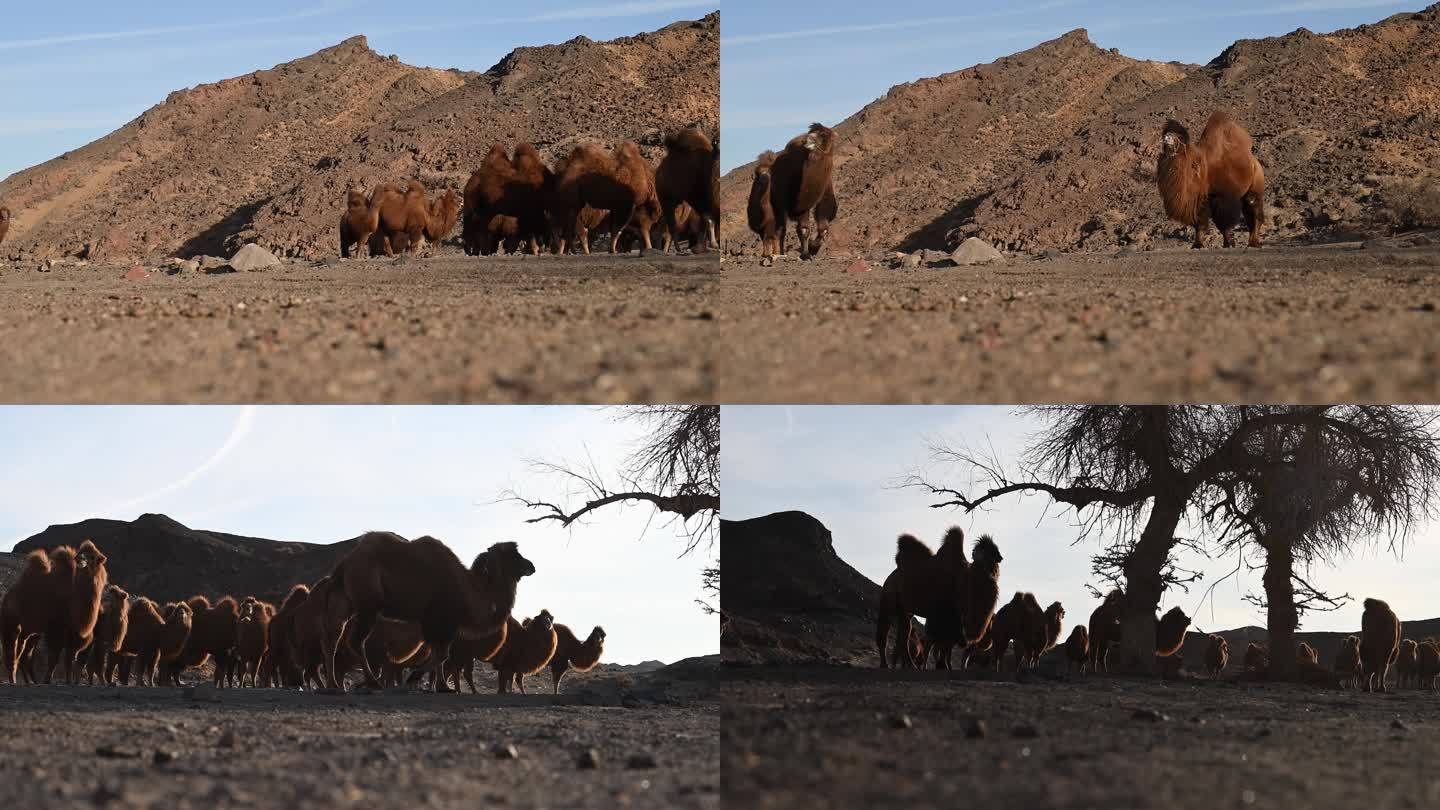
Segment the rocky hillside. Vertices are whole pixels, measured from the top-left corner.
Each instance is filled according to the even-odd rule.
[[[874,662],[874,622],[880,587],[839,558],[834,550],[829,529],[807,513],[789,511],[743,521],[722,521],[721,540],[726,579],[722,596],[722,658],[730,663],[823,661],[845,663]]]
[[[1161,127],[1172,116],[1199,132],[1212,109],[1227,108],[1251,131],[1268,177],[1272,236],[1317,241],[1414,225],[1401,212],[1417,190],[1414,180],[1440,165],[1440,5],[1358,28],[1321,35],[1302,29],[1282,37],[1237,42],[1204,67],[1138,62],[1096,47],[1082,30],[989,64],[901,86],[842,123],[837,189],[841,207],[837,245],[910,249],[951,245],[971,235],[1013,250],[1105,249],[1178,235],[1181,226],[1165,222],[1153,181]],[[742,218],[749,166],[732,171],[723,181],[731,248],[750,244]]]
[[[519,48],[485,73],[413,67],[371,51],[363,35],[269,70],[177,92],[113,134],[0,182],[0,197],[16,217],[0,258],[79,256],[107,260],[207,254],[228,256],[244,242],[257,242],[278,254],[311,257],[339,252],[337,226],[345,187],[419,176],[430,188],[459,188],[493,142],[532,141],[551,162],[579,141],[636,139],[653,161],[662,153],[664,132],[694,124],[716,131],[719,113],[719,12],[697,21],[679,22],[654,32],[599,43],[580,37],[559,45]]]
[[[328,574],[355,545],[354,539],[332,544],[285,542],[191,529],[164,515],[146,514],[130,522],[95,518],[78,523],[52,526],[16,544],[12,558],[18,558],[31,550],[68,544],[73,546],[90,538],[106,556],[110,580],[132,592],[163,601],[182,599],[198,593],[213,598],[224,594],[251,595],[279,601],[294,583],[311,583]]]

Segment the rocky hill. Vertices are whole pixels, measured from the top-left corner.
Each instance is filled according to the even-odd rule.
[[[1413,225],[1402,212],[1417,190],[1415,179],[1440,167],[1440,12],[1439,5],[1357,28],[1321,35],[1302,29],[1281,37],[1238,41],[1203,67],[1135,61],[1092,44],[1083,29],[993,63],[899,86],[838,125],[837,188],[841,209],[835,245],[861,249],[939,247],[973,235],[1014,251],[1107,249],[1179,234],[1180,225],[1165,221],[1153,183],[1161,127],[1170,116],[1187,123],[1197,136],[1212,109],[1227,108],[1249,129],[1267,173],[1270,234],[1284,239],[1323,240]],[[749,246],[743,215],[750,166],[729,173],[722,182],[731,248]]]
[[[132,592],[162,601],[182,599],[198,593],[213,598],[224,594],[253,595],[278,602],[294,583],[311,583],[326,575],[354,547],[356,539],[330,544],[279,541],[191,529],[164,515],[146,514],[131,522],[94,518],[77,523],[52,526],[16,544],[10,556],[16,560],[33,549],[77,544],[91,538],[106,556],[110,580]]]
[[[635,139],[653,161],[663,152],[663,133],[694,123],[715,132],[719,115],[719,12],[700,20],[675,23],[657,31],[600,43],[581,37],[559,45],[519,48],[485,73],[414,67],[371,51],[363,35],[269,70],[176,92],[113,134],[0,182],[0,197],[15,215],[0,258],[81,256],[95,260],[229,254],[246,242],[257,242],[278,254],[311,257],[339,252],[337,226],[346,187],[419,176],[432,189],[460,187],[492,143],[530,140],[551,162],[578,142]]]

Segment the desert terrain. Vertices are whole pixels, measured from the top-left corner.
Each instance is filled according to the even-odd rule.
[[[615,402],[700,401],[713,399],[715,257],[710,256],[464,257],[458,250],[420,259],[289,261],[259,271],[215,274],[152,262],[141,280],[125,279],[130,265],[58,263],[53,266],[0,263],[0,337],[9,347],[2,365],[7,402]]]
[[[1181,242],[1151,250],[1116,249],[1105,253],[1012,254],[1000,263],[957,267],[940,252],[916,268],[899,268],[889,253],[831,254],[811,263],[783,257],[772,265],[756,256],[726,257],[718,307],[724,353],[717,365],[722,402],[917,402],[1210,401],[1345,401],[1426,402],[1440,395],[1434,368],[1440,353],[1440,238],[1431,235],[1323,245],[1270,245],[1257,252],[1243,249],[1192,251]],[[868,272],[850,272],[858,257]]]
[[[568,678],[562,695],[433,695],[397,690],[376,694],[321,695],[274,689],[186,689],[42,686],[0,687],[0,705],[6,732],[0,746],[0,773],[8,800],[30,808],[90,806],[157,807],[266,807],[407,806],[430,807],[716,807],[720,806],[716,688],[713,664],[683,667],[640,675],[592,673]],[[583,768],[579,762],[592,751],[596,768]]]
[[[1439,749],[1440,697],[1412,690],[1379,694],[1319,690],[1291,685],[1190,680],[1170,682],[1101,676],[1042,676],[1017,682],[1012,675],[881,671],[875,668],[785,667],[725,667],[722,694],[722,762],[726,800],[748,808],[789,807],[823,796],[834,806],[911,807],[972,806],[1081,808],[1104,807],[1168,807],[1172,808],[1336,806],[1423,807],[1440,799],[1432,772]]]

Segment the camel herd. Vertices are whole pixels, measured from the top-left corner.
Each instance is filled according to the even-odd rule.
[[[344,690],[352,673],[370,688],[420,682],[428,673],[431,691],[459,691],[462,678],[475,693],[474,664],[488,661],[496,671],[498,692],[525,691],[524,678],[549,668],[555,694],[566,671],[593,669],[603,653],[605,631],[597,626],[583,641],[545,610],[521,622],[512,616],[519,580],[536,572],[512,541],[493,544],[467,568],[447,546],[430,536],[411,541],[389,532],[371,532],[325,577],[312,585],[295,584],[278,607],[252,596],[224,596],[213,602],[203,596],[162,604],[109,582],[105,555],[91,542],[30,552],[18,579],[0,601],[0,657],[9,680],[50,683],[63,663],[65,683],[129,684],[178,686],[183,672],[213,662],[213,685]],[[42,645],[46,660],[36,671]]]
[[[1225,111],[1214,111],[1198,140],[1192,143],[1187,127],[1173,119],[1166,122],[1161,130],[1161,147],[1156,170],[1157,183],[1166,216],[1195,230],[1193,248],[1203,248],[1203,237],[1212,221],[1221,233],[1225,248],[1233,245],[1231,232],[1243,222],[1249,233],[1248,247],[1261,248],[1260,230],[1264,222],[1265,171],[1253,153],[1253,142],[1248,132]],[[812,258],[820,251],[825,235],[839,212],[833,184],[835,131],[816,122],[803,134],[791,139],[778,155],[770,150],[760,154],[754,166],[747,208],[748,227],[761,239],[761,256],[771,258],[785,254],[786,222],[794,221],[802,259]],[[810,233],[810,219],[814,220],[814,239]]]
[[[633,141],[623,141],[613,151],[594,144],[579,144],[553,168],[546,165],[533,145],[519,142],[508,156],[502,144],[493,145],[465,186],[463,197],[448,190],[433,200],[419,181],[410,181],[405,187],[383,184],[368,194],[349,188],[340,225],[341,255],[349,258],[351,246],[368,249],[371,256],[417,251],[422,242],[439,243],[461,222],[463,243],[468,256],[524,250],[533,255],[546,248],[560,255],[570,252],[588,254],[591,230],[609,230],[610,253],[618,252],[622,236],[630,235],[639,240],[641,256],[652,247],[656,228],[666,252],[685,239],[696,254],[717,245],[719,160],[718,143],[693,126],[674,133],[665,139],[666,152],[658,166],[651,166]]]
[[[1055,648],[1071,672],[1107,672],[1120,668],[1122,589],[1112,589],[1090,615],[1088,625],[1076,625],[1062,643],[1065,610],[1058,600],[1044,609],[1032,593],[1020,591],[998,609],[1000,553],[994,539],[982,534],[967,560],[963,530],[952,526],[934,551],[911,534],[897,538],[894,570],[884,580],[878,605],[875,641],[882,668],[924,666],[933,661],[935,669],[1000,668],[1013,643],[1013,669],[1017,672],[1036,668],[1043,654]],[[1360,635],[1344,638],[1332,669],[1325,669],[1312,645],[1300,641],[1296,654],[1302,681],[1384,692],[1393,667],[1398,685],[1440,690],[1440,639],[1400,639],[1400,620],[1384,601],[1366,598]],[[1175,606],[1155,620],[1156,656],[1159,671],[1172,677],[1181,671],[1181,651],[1192,619]],[[1229,641],[1211,633],[1204,657],[1206,674],[1219,679],[1230,664]],[[1242,662],[1247,677],[1262,677],[1269,671],[1270,651],[1266,642],[1249,642]],[[889,650],[891,629],[898,631],[893,650]],[[923,629],[914,623],[916,617],[925,618]]]

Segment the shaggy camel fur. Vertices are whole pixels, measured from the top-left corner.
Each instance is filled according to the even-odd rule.
[[[708,249],[715,240],[719,217],[718,199],[712,180],[718,160],[718,152],[704,132],[693,126],[666,137],[666,152],[655,172],[655,187],[666,233],[679,233],[682,220],[677,214],[680,205],[687,204],[704,222],[705,236],[698,242],[691,240],[692,252],[698,253]]]
[[[75,665],[78,656],[89,648],[99,614],[103,592],[108,582],[105,557],[90,540],[84,540],[78,549],[61,545],[47,554],[44,550],[31,551],[19,577],[0,603],[0,640],[8,673],[14,684],[20,661],[37,635],[44,639],[48,660],[43,669],[45,683],[51,683],[55,669],[64,661],[66,683],[73,683],[79,680]]]
[[[772,201],[773,166],[776,159],[776,153],[767,150],[759,155],[753,171],[752,183],[747,206],[747,218],[750,229],[761,238],[761,256],[772,258],[779,255],[779,238],[776,228],[776,219]]]
[[[364,250],[369,250],[371,237],[379,230],[379,209],[371,205],[364,193],[356,189],[347,189],[346,208],[340,220],[340,241],[342,258],[350,258],[351,244],[355,246],[357,257]]]
[[[473,694],[478,694],[478,690],[474,682],[474,670],[476,662],[493,662],[497,654],[502,650],[509,633],[509,621],[495,632],[473,639],[457,638],[452,646],[450,663],[447,669],[447,677],[458,692],[462,676]]]
[[[325,645],[328,654],[327,683],[331,688],[341,688],[335,677],[334,656],[346,627],[354,622],[353,636],[362,646],[380,613],[395,619],[419,622],[424,640],[434,648],[430,667],[442,674],[456,636],[480,637],[497,631],[513,608],[520,579],[535,573],[535,565],[521,555],[515,542],[496,543],[476,557],[469,570],[441,541],[429,536],[410,541],[389,532],[370,532],[362,537],[352,552],[336,567],[332,575],[335,585],[327,596]],[[368,685],[379,684],[367,658],[361,657]]]
[[[1156,631],[1156,655],[1163,657],[1167,657],[1175,655],[1183,645],[1190,620],[1179,607],[1173,607],[1158,620]]]
[[[1016,593],[1010,605],[1016,608],[1016,618],[1018,622],[1013,636],[1016,648],[1016,670],[1032,669],[1038,664],[1039,658],[1044,650],[1047,639],[1046,615],[1032,592]],[[997,669],[1000,662],[997,656]]]
[[[259,680],[262,685],[273,687],[294,687],[302,684],[298,664],[292,661],[290,653],[295,614],[308,599],[310,592],[309,585],[297,584],[291,589],[270,621],[267,636],[267,651],[260,665]]]
[[[411,180],[404,192],[391,185],[382,185],[372,192],[369,204],[378,211],[378,228],[369,248],[374,256],[377,241],[387,257],[394,256],[396,249],[411,253],[418,252],[422,236],[431,244],[438,244],[450,233],[459,217],[462,206],[462,199],[449,189],[434,203],[429,200],[424,186],[418,181]]]
[[[998,581],[1000,564],[1003,559],[992,537],[987,534],[980,537],[972,548],[972,560],[961,583],[957,601],[958,610],[940,614],[932,639],[944,668],[951,669],[951,652],[955,645],[960,645],[962,658],[958,668],[964,669],[989,631],[999,595]]]
[[[912,619],[916,616],[927,618],[927,630],[932,632],[942,615],[949,616],[955,612],[963,579],[968,569],[964,548],[964,532],[958,527],[952,527],[946,532],[938,552],[931,552],[929,547],[912,535],[904,534],[897,539],[896,567],[882,586],[881,601],[877,612],[876,641],[882,668],[890,667],[892,662],[887,654],[888,637],[892,627],[897,631],[896,656],[907,668],[916,665],[911,656]]]
[[[609,211],[612,228],[611,253],[617,252],[619,237],[628,227],[635,226],[642,240],[641,256],[652,247],[651,230],[655,222],[651,217],[660,213],[656,196],[654,170],[640,154],[638,146],[633,141],[624,141],[613,153],[593,144],[583,144],[576,147],[556,171],[555,191],[552,197],[551,210],[562,233],[561,252],[580,249],[578,219],[581,211],[585,206]],[[649,203],[656,197],[654,208]]]
[[[1385,692],[1388,672],[1398,656],[1400,622],[1397,616],[1383,600],[1365,599],[1364,603],[1360,649],[1365,691]]]
[[[90,647],[86,665],[87,684],[93,684],[97,678],[105,685],[109,685],[106,675],[111,657],[120,653],[128,628],[130,607],[129,594],[117,585],[108,584],[103,594],[99,616],[94,631],[94,639]]]
[[[1076,625],[1065,642],[1064,649],[1068,669],[1077,671],[1083,674],[1086,670],[1086,666],[1089,659],[1089,637],[1087,627],[1083,625]]]
[[[259,685],[258,680],[268,647],[269,628],[277,610],[274,605],[256,600],[252,597],[242,603],[237,628],[235,660],[239,668],[239,683],[242,688],[248,676],[252,688]]]
[[[821,241],[818,237],[811,243],[810,220],[827,194],[833,202],[833,170],[836,136],[833,130],[815,122],[807,132],[791,140],[776,158],[772,167],[772,204],[781,255],[785,252],[786,226],[789,221],[795,221],[801,259],[811,259],[820,252]]]
[[[164,679],[178,686],[180,676],[186,669],[202,667],[207,660],[214,659],[214,684],[218,687],[233,685],[231,659],[236,644],[239,607],[233,596],[225,595],[213,604],[203,595],[196,595],[186,601],[191,610],[192,627],[182,654],[167,665],[164,671]]]
[[[498,693],[509,693],[513,687],[525,694],[524,677],[538,673],[549,663],[556,650],[557,638],[552,615],[545,609],[538,614],[524,621],[518,631],[511,627],[503,647],[493,662],[498,678]]]
[[[1205,664],[1207,673],[1212,677],[1220,678],[1229,662],[1228,640],[1218,635],[1212,633],[1208,638],[1209,643],[1205,655]]]
[[[1396,682],[1398,688],[1404,688],[1418,681],[1418,665],[1419,645],[1414,639],[1401,639],[1399,651],[1395,666],[1397,673]]]
[[[1212,218],[1222,234],[1225,248],[1232,247],[1231,231],[1243,217],[1249,231],[1249,247],[1260,248],[1260,228],[1264,221],[1265,170],[1254,156],[1251,136],[1224,111],[1217,111],[1210,117],[1198,142],[1192,144],[1188,130],[1177,121],[1168,120],[1162,130],[1162,144],[1157,167],[1157,182],[1166,213],[1172,219],[1195,229],[1194,249],[1203,247],[1203,235]]]
[[[558,694],[560,681],[569,669],[581,672],[589,672],[598,664],[603,651],[606,634],[601,626],[594,627],[585,641],[581,642],[565,624],[556,624],[557,647],[549,665],[552,675],[553,694]]]
[[[489,255],[499,251],[506,237],[527,240],[531,254],[537,253],[546,231],[546,204],[554,183],[554,176],[530,143],[520,143],[515,148],[513,158],[507,159],[503,145],[493,144],[480,166],[471,174],[464,191],[464,222],[461,235],[469,255]]]
[[[1065,615],[1064,607],[1057,601],[1051,603],[1045,610],[1045,642],[1041,654],[1054,648],[1058,643],[1063,630],[1063,623]]]
[[[1119,613],[1124,597],[1123,591],[1117,588],[1109,592],[1099,606],[1091,614],[1088,626],[1089,638],[1090,668],[1092,672],[1108,671],[1108,654],[1110,645],[1121,640]]]
[[[1243,661],[1245,669],[1252,672],[1267,672],[1269,667],[1269,650],[1267,642],[1248,642]]]
[[[1334,662],[1334,672],[1343,688],[1358,688],[1360,683],[1363,672],[1360,655],[1360,638],[1350,634],[1342,640]]]
[[[140,685],[150,686],[163,685],[160,670],[162,665],[178,658],[183,651],[191,629],[192,615],[190,606],[185,602],[170,603],[162,608],[148,598],[138,597],[131,605],[129,624],[118,661],[120,682],[128,686],[134,666],[138,666],[137,679]],[[112,668],[118,662],[112,658]]]

